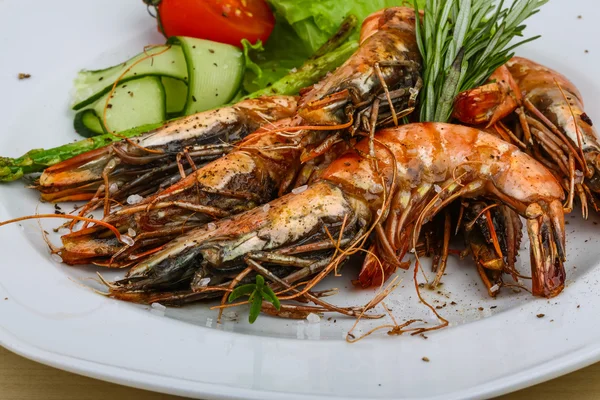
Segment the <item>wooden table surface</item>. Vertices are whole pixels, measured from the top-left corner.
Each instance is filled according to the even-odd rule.
[[[0,346],[0,399],[5,400],[111,400],[139,399],[148,400],[182,400],[182,397],[159,394],[112,384],[74,374],[49,367],[26,359],[12,353]],[[542,398],[546,400],[561,400],[566,399],[591,400],[600,399],[600,362],[584,369],[556,379],[515,393],[498,398],[498,400],[518,400]]]

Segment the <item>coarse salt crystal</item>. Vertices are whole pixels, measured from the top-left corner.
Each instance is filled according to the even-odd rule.
[[[134,229],[130,228],[128,228],[128,235],[133,238],[134,237],[135,237],[137,233],[136,232]]]
[[[292,192],[292,193],[297,194],[299,194],[303,192],[307,189],[308,186],[306,185],[304,185],[293,189]]]
[[[133,205],[138,204],[143,201],[144,198],[141,196],[136,194],[132,194],[134,195],[130,195],[127,199],[127,203],[130,205]]]
[[[382,215],[383,211],[380,209],[377,210],[377,215],[380,216]]]
[[[268,212],[271,206],[269,205],[271,204],[264,204],[262,208],[264,212]]]
[[[237,321],[239,317],[238,313],[234,311],[227,311],[223,313],[223,319],[230,321]]]
[[[133,246],[135,242],[134,241],[130,236],[126,235],[121,235],[120,240],[123,243],[131,247],[132,246]]]
[[[67,228],[63,227],[58,229],[58,233],[61,235],[66,235],[71,233],[71,231]]]
[[[207,287],[211,280],[211,278],[207,277],[208,278],[203,278],[199,280],[197,286],[200,287]]]
[[[215,223],[211,222],[207,224],[207,227],[209,231],[213,231],[217,229],[217,225]]]
[[[166,215],[164,211],[159,211],[157,215],[158,215],[158,218],[162,218],[161,219],[165,217],[165,215]]]
[[[111,183],[109,187],[109,193],[113,194],[119,190],[118,185],[115,183]]]
[[[155,302],[151,304],[151,306],[152,308],[157,310],[164,311],[166,310],[166,307],[159,303]]]
[[[370,186],[372,187],[369,188],[369,192],[373,194],[378,194],[382,192],[383,192],[384,188],[381,184],[376,183]]]
[[[62,257],[58,254],[55,253],[51,254],[52,261],[53,259],[55,262],[62,263],[63,261]]]
[[[435,184],[437,185],[434,185],[434,189],[436,193],[440,193],[442,190],[442,189],[439,185]]]
[[[492,292],[495,292],[499,290],[500,288],[501,287],[497,284],[496,284],[490,288],[491,293]]]
[[[306,318],[308,322],[312,324],[313,323],[318,323],[320,322],[320,318],[317,314],[311,313],[306,317]]]

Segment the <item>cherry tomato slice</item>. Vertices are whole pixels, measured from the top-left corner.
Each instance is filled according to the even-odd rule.
[[[158,11],[163,30],[166,36],[187,36],[211,40],[241,47],[240,41],[245,38],[253,43],[260,39],[265,43],[273,29],[276,20],[265,0],[162,0],[158,6]]]

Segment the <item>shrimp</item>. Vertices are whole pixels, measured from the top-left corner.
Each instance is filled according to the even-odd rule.
[[[567,211],[572,210],[573,196],[578,195],[581,201],[583,215],[587,218],[589,201],[599,211],[594,198],[600,191],[600,142],[592,122],[584,110],[583,99],[578,89],[563,75],[553,70],[521,57],[513,57],[506,65],[499,68],[492,76],[488,84],[460,94],[456,100],[454,116],[462,122],[470,124],[486,123],[490,126],[494,125],[499,133],[506,140],[519,146],[552,170],[559,179],[569,197],[565,206]],[[510,130],[511,122],[509,116],[516,111],[515,128]]]
[[[108,216],[104,221],[124,231],[131,229],[137,234],[136,245],[132,248],[125,247],[119,241],[102,236],[108,233],[105,227],[97,226],[62,237],[64,248],[61,255],[65,263],[76,264],[91,262],[104,265],[121,266],[128,265],[140,255],[158,248],[177,235],[196,226],[255,207],[285,193],[289,188],[307,183],[322,171],[322,159],[331,158],[344,146],[344,129],[351,127],[349,123],[338,125],[311,125],[300,112],[295,116],[264,127],[241,142],[229,154],[198,169],[182,180],[138,205],[121,209]],[[325,98],[330,88],[338,85],[340,77],[338,71],[342,70],[341,76],[346,76],[350,68],[357,68],[352,77],[356,81],[370,82],[360,88],[371,91],[362,93],[373,102],[377,102],[381,86],[393,83],[398,90],[403,83],[419,80],[417,70],[408,81],[398,81],[396,75],[383,76],[381,81],[373,79],[371,66],[366,71],[361,66],[365,57],[378,43],[382,43],[373,62],[395,60],[411,66],[420,60],[418,52],[395,54],[397,48],[416,47],[415,38],[404,34],[404,29],[412,23],[411,14],[404,8],[393,8],[382,13],[389,21],[396,21],[396,25],[383,24],[383,31],[373,31],[346,63],[302,96],[300,102],[306,103],[303,98]],[[379,117],[385,118],[385,114],[375,113],[369,120],[371,130],[380,122]],[[360,112],[351,111],[350,119],[356,119]],[[395,67],[398,73],[402,76],[402,68]],[[405,59],[409,56],[414,57],[416,61]],[[401,31],[402,35],[396,34],[396,27]],[[405,18],[408,22],[397,22]],[[397,100],[403,99],[399,94]],[[316,158],[317,163],[310,162]]]
[[[200,113],[169,122],[161,127],[135,138],[123,140],[93,151],[87,152],[48,168],[43,173],[34,187],[41,192],[42,200],[53,202],[90,200],[95,203],[102,202],[104,192],[108,191],[111,198],[117,201],[123,201],[133,194],[147,196],[161,189],[165,183],[173,183],[172,176],[176,180],[183,162],[178,162],[178,157],[185,153],[189,171],[196,165],[218,157],[231,149],[233,143],[240,140],[266,123],[292,116],[296,111],[296,98],[289,96],[273,96],[241,101],[234,105]]]
[[[477,129],[441,123],[421,123],[379,130],[374,137],[376,159],[367,156],[371,140],[366,137],[352,149],[331,163],[315,182],[302,191],[294,191],[261,207],[216,222],[213,227],[199,227],[169,242],[164,248],[132,267],[124,279],[109,284],[111,295],[125,300],[143,302],[159,298],[166,303],[181,304],[225,293],[241,282],[261,273],[276,290],[291,291],[282,300],[311,296],[311,290],[317,282],[366,245],[371,233],[375,233],[378,250],[390,263],[397,264],[419,236],[422,224],[457,198],[489,198],[502,202],[526,218],[530,238],[534,295],[549,297],[557,295],[564,286],[565,233],[562,204],[563,192],[553,175],[539,163],[515,147]],[[363,284],[373,280],[375,271],[363,269],[359,278]],[[293,292],[295,283],[305,283],[304,289]]]
[[[360,46],[356,53],[325,80],[314,85],[313,89],[304,95],[300,101],[298,114],[308,123],[322,125],[334,125],[342,123],[347,116],[356,112],[355,122],[364,126],[366,131],[375,129],[368,121],[376,119],[392,121],[398,126],[398,119],[412,112],[422,83],[420,75],[421,59],[415,35],[415,13],[411,7],[392,7],[372,14],[364,21],[361,29]],[[399,105],[404,110],[399,113],[394,108]],[[387,103],[389,110],[384,110]],[[379,108],[381,102],[386,102]]]
[[[564,195],[556,179],[546,168],[518,149],[489,134],[473,128],[441,123],[422,123],[378,131],[377,159],[380,171],[390,182],[392,173],[397,173],[397,188],[390,193],[391,203],[386,220],[376,227],[378,253],[392,266],[397,266],[407,252],[415,247],[422,225],[458,197],[466,198],[483,197],[496,200],[510,207],[527,220],[528,233],[532,243],[531,252],[534,295],[552,297],[563,291],[565,275],[563,264],[565,257],[564,215],[561,203]],[[382,198],[371,193],[379,189],[376,184],[378,174],[366,158],[361,157],[360,152],[365,150],[363,144],[357,146],[356,151],[336,160],[329,169],[335,172],[330,175],[324,174],[322,178],[335,181],[341,185],[349,185],[355,193],[358,189],[373,206],[381,204]],[[358,280],[364,287],[373,284],[379,272],[368,255]]]

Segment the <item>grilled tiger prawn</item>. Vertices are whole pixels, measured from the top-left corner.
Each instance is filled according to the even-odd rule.
[[[87,152],[46,169],[35,186],[40,192],[43,200],[53,202],[89,200],[101,203],[105,191],[109,192],[111,198],[122,202],[131,194],[147,196],[175,182],[180,174],[178,170],[186,163],[188,172],[192,170],[192,166],[217,158],[231,149],[233,143],[240,140],[266,123],[292,116],[296,111],[296,98],[289,96],[273,96],[242,101],[232,106],[196,114],[170,122],[159,128],[138,137],[124,140],[93,151]],[[179,163],[177,158],[185,152],[186,156]]]
[[[217,295],[216,289],[230,288],[254,274],[262,274],[275,288],[285,288],[302,279],[316,275],[303,291],[308,294],[315,281],[328,274],[355,249],[364,246],[370,232],[375,232],[379,252],[390,265],[397,265],[409,248],[413,247],[423,224],[455,199],[479,197],[495,199],[512,208],[526,219],[532,250],[533,294],[552,298],[564,288],[565,231],[562,205],[563,191],[552,174],[525,153],[493,136],[473,128],[440,123],[419,123],[381,130],[374,136],[376,160],[367,156],[371,140],[365,138],[352,150],[335,160],[323,173],[319,179],[302,192],[293,192],[263,206],[218,222],[212,227],[200,227],[179,237],[129,271],[125,279],[110,285],[112,296],[133,301],[160,301],[179,304]],[[371,283],[378,269],[367,260],[359,278],[362,283]]]
[[[436,123],[425,123],[384,130],[377,133],[380,143],[377,155],[380,169],[390,183],[393,172],[397,173],[397,185],[390,193],[391,204],[386,220],[376,227],[378,252],[391,269],[400,266],[399,262],[407,251],[415,247],[422,225],[457,198],[485,197],[497,200],[510,207],[526,219],[532,246],[531,258],[534,295],[553,297],[563,290],[565,275],[563,264],[565,257],[564,215],[561,202],[564,193],[552,174],[540,164],[514,147],[493,136],[479,130],[455,125]],[[360,190],[372,204],[381,203],[381,195],[373,197],[373,184],[378,176],[367,160],[354,153],[336,160],[329,169],[338,171],[329,176],[325,174],[323,179],[335,180],[341,184],[352,185],[352,191]],[[358,280],[363,286],[371,285],[379,270],[368,255]],[[356,149],[364,151],[359,144]]]
[[[488,84],[460,94],[455,103],[455,117],[464,123],[473,124],[485,123],[489,126],[495,126],[504,139],[519,146],[548,167],[558,176],[568,196],[565,208],[570,211],[573,206],[573,199],[576,194],[581,199],[583,215],[587,218],[588,202],[597,210],[596,198],[600,192],[600,141],[591,120],[584,111],[583,99],[578,89],[563,75],[551,69],[524,58],[514,57],[506,65],[499,68],[490,78]],[[515,123],[511,125],[512,112],[516,112]]]

